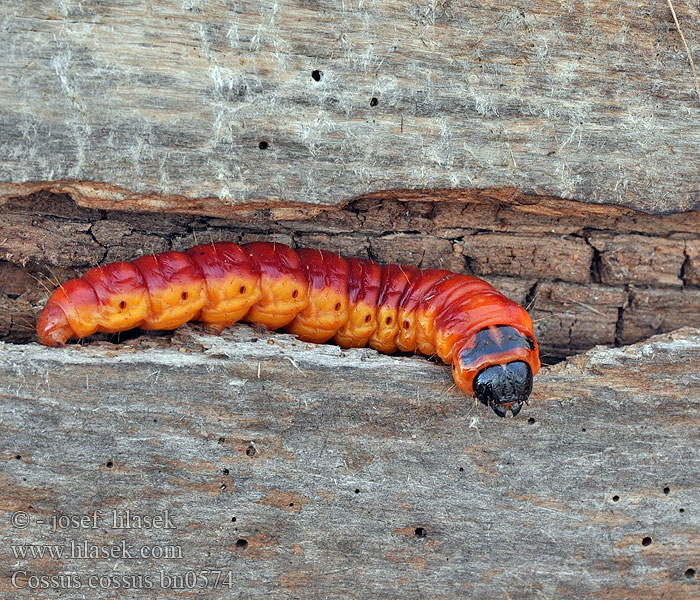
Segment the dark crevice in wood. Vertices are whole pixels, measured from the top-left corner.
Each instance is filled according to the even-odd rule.
[[[600,344],[621,345],[685,325],[700,326],[697,247],[700,242],[700,212],[655,217],[619,207],[605,207],[544,197],[537,200],[514,193],[474,193],[466,204],[438,192],[432,197],[392,191],[353,200],[346,205],[302,218],[274,219],[281,209],[257,211],[254,219],[244,216],[235,220],[185,214],[163,214],[82,208],[66,195],[42,193],[6,201],[0,228],[0,339],[13,342],[34,341],[33,323],[48,294],[36,278],[52,289],[56,282],[78,276],[100,263],[132,259],[147,253],[182,249],[210,241],[226,240],[241,243],[262,238],[292,245],[325,248],[344,254],[368,257],[383,263],[403,263],[429,268],[445,268],[482,277],[522,304],[530,307],[544,357],[551,362]]]

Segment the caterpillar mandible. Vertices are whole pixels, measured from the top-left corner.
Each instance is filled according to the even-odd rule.
[[[67,281],[54,291],[37,319],[37,331],[40,342],[50,346],[63,346],[69,338],[82,338],[98,332],[115,333],[137,327],[154,330],[171,330],[191,320],[202,321],[218,332],[240,320],[275,329],[284,329],[304,341],[322,343],[332,339],[343,348],[368,346],[385,353],[400,351],[439,356],[445,364],[451,364],[455,383],[468,395],[473,395],[503,418],[509,409],[515,417],[532,390],[532,379],[541,366],[532,321],[525,309],[479,278],[437,269],[424,270],[393,264],[382,266],[370,259],[344,258],[330,251],[304,248],[295,250],[281,243],[254,242],[243,245],[220,242],[196,246],[184,252],[169,251],[141,257],[131,262],[115,262],[92,269],[80,278]]]

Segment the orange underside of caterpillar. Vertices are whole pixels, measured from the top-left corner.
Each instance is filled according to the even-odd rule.
[[[284,329],[305,341],[321,343],[332,339],[343,348],[367,346],[388,354],[398,350],[438,356],[452,366],[456,384],[471,396],[475,376],[483,368],[521,360],[530,366],[533,376],[541,366],[531,319],[525,310],[482,280],[444,270],[424,270],[398,265],[382,266],[370,260],[343,257],[325,250],[305,249],[293,250],[284,244],[259,242],[243,245],[223,242],[197,246],[185,252],[169,252],[145,256],[131,262],[116,262],[90,270],[81,278],[65,282],[53,293],[37,320],[37,333],[42,344],[61,347],[69,338],[83,338],[98,332],[114,333],[135,328],[169,330],[196,319],[219,331],[241,320],[274,329]],[[509,343],[503,339],[503,326],[508,326]],[[527,343],[513,343],[514,337],[525,339]],[[486,330],[488,339],[476,335]]]

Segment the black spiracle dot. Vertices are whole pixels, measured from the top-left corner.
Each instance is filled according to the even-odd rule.
[[[652,538],[648,536],[644,536],[646,537],[643,537],[641,542],[642,546],[646,547],[652,544]]]
[[[313,70],[311,74],[312,79],[317,82],[321,80],[323,75],[323,72],[319,70]]]
[[[427,536],[427,532],[425,528],[421,527],[417,527],[414,531],[414,534],[416,537],[423,538]]]
[[[238,539],[235,544],[236,548],[240,550],[245,550],[248,546],[248,541],[244,539]]]

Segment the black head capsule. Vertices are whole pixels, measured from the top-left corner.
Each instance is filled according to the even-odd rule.
[[[514,416],[520,412],[523,402],[526,402],[532,390],[533,378],[530,366],[523,361],[515,361],[509,363],[488,367],[479,372],[474,381],[474,393],[478,400],[484,404],[491,407],[499,417],[505,417],[509,408]]]

